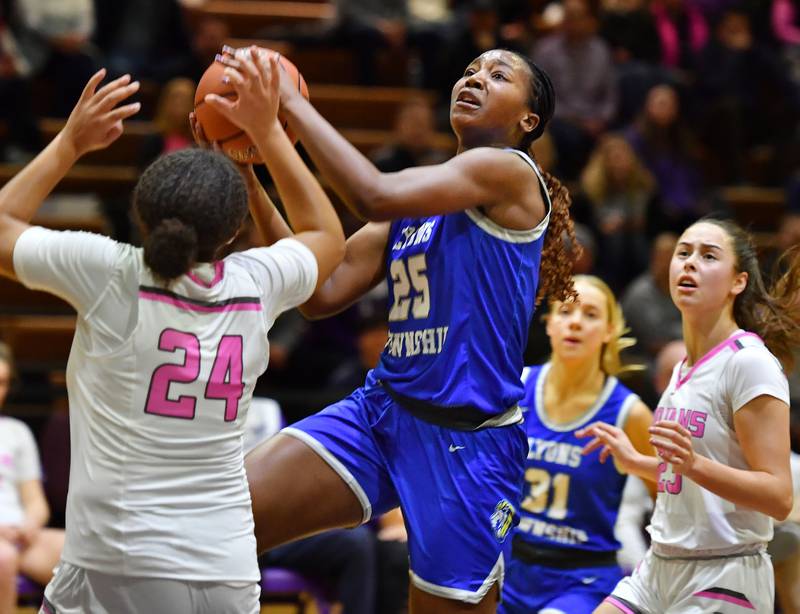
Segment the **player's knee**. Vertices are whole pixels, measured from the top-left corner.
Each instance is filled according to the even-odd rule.
[[[13,544],[5,541],[0,542],[0,579],[4,580],[8,578],[15,578],[18,571],[19,563],[19,551]]]

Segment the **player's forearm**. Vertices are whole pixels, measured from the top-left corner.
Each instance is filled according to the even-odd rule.
[[[294,234],[256,177],[251,166],[243,174],[248,192],[248,204],[251,216],[261,238],[266,245],[270,245],[284,238],[290,237]]]
[[[40,528],[46,525],[49,519],[50,513],[48,503],[42,498],[41,500],[37,499],[24,504],[24,513],[27,524],[34,527]]]
[[[326,180],[354,213],[364,219],[370,219],[370,207],[376,200],[375,196],[380,184],[381,172],[334,128],[303,96],[294,96],[282,106],[282,112],[287,119],[292,130],[300,139],[304,148]]]
[[[8,182],[0,191],[0,212],[20,221],[28,222],[32,219],[44,200],[67,173],[77,159],[76,151],[67,144],[60,133],[50,142],[46,148]]]
[[[628,468],[628,472],[650,482],[657,482],[658,468],[660,461],[655,457],[639,453],[635,460],[631,464]]]
[[[279,125],[275,123],[272,127],[256,137],[256,144],[275,183],[292,230],[296,233],[311,231],[321,231],[344,246],[344,234],[338,217],[327,195],[292,145]]]
[[[778,520],[784,520],[791,511],[793,502],[792,486],[790,481],[764,471],[756,471],[733,468],[696,454],[692,469],[683,476],[720,497],[738,505],[764,513]]]

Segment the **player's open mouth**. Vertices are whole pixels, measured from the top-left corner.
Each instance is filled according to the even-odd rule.
[[[694,279],[687,275],[679,277],[677,284],[678,288],[682,290],[689,291],[693,290],[697,288],[697,284]]]
[[[461,106],[467,108],[475,109],[480,107],[480,103],[477,98],[473,94],[466,90],[462,90],[458,95],[456,101],[456,106]]]

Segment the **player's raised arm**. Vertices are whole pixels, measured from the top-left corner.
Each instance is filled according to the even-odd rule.
[[[333,315],[347,308],[380,282],[384,275],[389,222],[369,222],[346,240],[344,258],[324,283],[319,284],[311,298],[298,308],[307,319],[319,319]],[[250,211],[260,235],[266,244],[270,245],[284,238],[295,235],[262,187],[250,166],[242,170],[248,189]]]
[[[493,220],[508,228],[524,230],[534,228],[546,214],[546,207],[528,166],[517,156],[497,147],[472,147],[467,128],[457,132],[460,142],[460,151],[471,149],[442,164],[412,168],[392,173],[382,173],[315,110],[303,96],[296,96],[285,77],[281,84],[281,112],[324,177],[354,212],[365,220],[380,221],[410,216],[445,214],[481,206]],[[528,82],[520,59],[518,67],[506,68],[507,87],[518,93],[520,104],[527,94]],[[480,73],[463,77],[454,88],[480,90],[483,86],[478,83],[489,79],[487,66]],[[237,67],[247,59],[244,52],[226,48],[227,54],[221,60],[229,66]],[[521,133],[538,125],[541,117],[531,111],[520,113]],[[465,115],[455,108],[454,117]],[[498,137],[498,142],[507,138],[505,134]]]
[[[277,58],[267,59],[257,53],[253,47],[248,56],[240,58],[235,68],[228,66],[224,72],[237,93],[237,99],[232,101],[213,94],[206,95],[206,101],[228,119],[246,131],[257,147],[275,183],[296,238],[312,250],[319,264],[318,288],[344,257],[344,235],[337,214],[324,190],[302,160],[277,120],[279,76]]]
[[[47,147],[0,190],[0,273],[13,278],[13,251],[18,237],[26,228],[43,201],[81,156],[91,151],[107,147],[123,133],[123,120],[137,113],[140,107],[138,102],[117,106],[139,89],[139,83],[125,75],[97,89],[106,73],[104,68],[91,77],[64,127]]]

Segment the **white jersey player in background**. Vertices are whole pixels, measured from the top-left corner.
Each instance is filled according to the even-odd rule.
[[[52,577],[52,571],[60,557],[64,541],[64,531],[45,527],[49,517],[49,508],[42,485],[42,472],[36,442],[29,428],[23,421],[0,415],[0,614],[13,614],[17,607],[17,574],[22,574],[42,584],[49,582]],[[13,355],[9,346],[0,341],[0,409],[2,409],[14,378],[15,369]]]
[[[751,238],[735,224],[706,218],[688,228],[680,238],[670,266],[670,287],[673,300],[681,312],[687,357],[677,365],[656,410],[650,438],[660,458],[652,459],[636,452],[621,429],[597,422],[582,434],[594,437],[584,452],[602,447],[602,456],[613,455],[618,465],[634,475],[657,477],[659,490],[650,529],[652,546],[631,577],[623,579],[596,612],[600,614],[745,612],[772,613],[774,598],[773,568],[764,548],[772,536],[772,519],[785,519],[792,507],[792,482],[790,470],[788,383],[780,365],[791,368],[791,350],[800,340],[800,250],[787,254],[785,274],[771,290],[765,290]]]
[[[73,304],[79,318],[67,369],[71,421],[72,455],[64,553],[40,611],[46,614],[251,613],[259,611],[259,575],[250,498],[243,465],[242,432],[255,381],[268,365],[267,333],[278,313],[304,302],[340,262],[344,252],[343,231],[328,198],[299,157],[277,121],[277,83],[272,66],[261,63],[237,87],[237,119],[259,149],[278,187],[296,235],[267,248],[257,248],[216,261],[216,253],[234,238],[247,212],[248,189],[236,166],[221,154],[203,149],[188,149],[160,158],[143,173],[134,192],[134,207],[142,227],[144,249],[88,233],[56,232],[27,225],[40,203],[82,154],[108,145],[122,133],[122,120],[138,111],[138,103],[116,107],[139,87],[127,75],[97,90],[105,71],[93,75],[60,135],[0,192],[0,270],[30,287],[51,291]],[[263,198],[250,176],[252,201]]]

